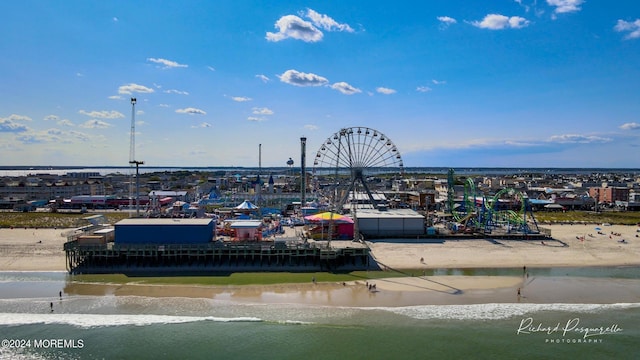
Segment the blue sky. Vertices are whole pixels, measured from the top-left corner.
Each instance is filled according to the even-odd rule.
[[[640,167],[640,5],[635,1],[574,0],[319,1],[28,1],[0,1],[0,165],[127,165],[129,160],[132,97],[136,97],[136,159],[150,166],[258,166],[260,145],[263,166],[284,166],[291,156],[299,166],[301,136],[307,137],[307,167],[324,141],[343,127],[367,126],[388,135],[402,155],[405,166],[502,167]]]

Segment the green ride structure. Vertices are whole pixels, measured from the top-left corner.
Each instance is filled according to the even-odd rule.
[[[510,234],[514,233],[525,234],[539,234],[540,231],[525,193],[512,188],[503,188],[491,197],[479,194],[472,178],[467,178],[464,182],[464,191],[461,201],[456,201],[454,188],[455,184],[453,169],[450,169],[448,175],[448,197],[447,201],[448,209],[457,226],[457,230],[467,233],[479,233],[490,234],[497,230]]]

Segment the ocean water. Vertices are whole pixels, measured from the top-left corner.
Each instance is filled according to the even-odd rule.
[[[640,303],[602,304],[531,304],[523,303],[419,306],[372,308],[314,306],[302,304],[279,304],[243,303],[200,298],[129,296],[63,296],[61,301],[56,294],[65,284],[65,273],[16,273],[0,273],[0,359],[174,359],[178,358],[227,359],[456,359],[464,358],[485,359],[637,359],[640,348]]]

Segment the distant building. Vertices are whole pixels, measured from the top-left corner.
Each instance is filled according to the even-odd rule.
[[[605,204],[609,204],[614,203],[617,201],[628,201],[629,197],[630,189],[627,187],[616,187],[604,186],[602,187],[593,187],[589,189],[589,195],[598,201],[598,203]]]

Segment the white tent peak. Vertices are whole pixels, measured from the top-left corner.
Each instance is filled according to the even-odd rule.
[[[235,207],[235,209],[244,210],[254,210],[259,209],[259,207],[248,200],[244,200],[242,203]]]

